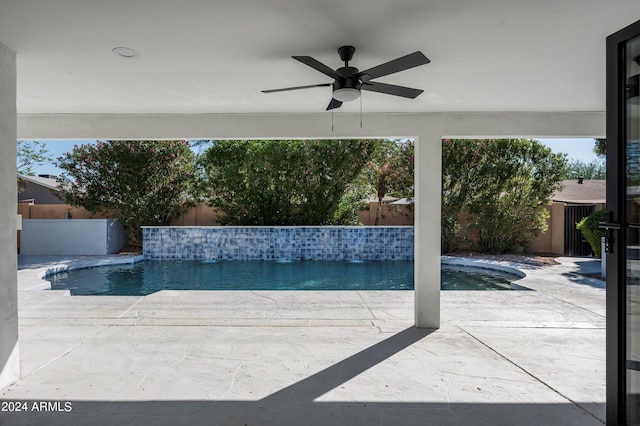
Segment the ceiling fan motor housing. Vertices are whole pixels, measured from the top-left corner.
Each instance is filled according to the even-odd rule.
[[[349,78],[347,79],[339,79],[335,80],[332,86],[333,86],[333,91],[341,89],[353,89],[360,90],[360,89],[362,85],[358,79],[356,78]]]
[[[354,67],[343,67],[336,70],[336,72],[338,75],[333,84],[333,88],[334,90],[346,88],[351,88],[359,90],[361,86],[361,82],[359,78],[354,76],[360,71]]]

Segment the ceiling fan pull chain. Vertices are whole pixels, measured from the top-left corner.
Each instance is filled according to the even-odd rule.
[[[331,113],[331,120],[332,128],[332,132],[334,132],[334,111],[332,108]]]
[[[362,104],[363,106],[362,96],[360,96],[360,128],[364,127],[363,126],[363,111]]]

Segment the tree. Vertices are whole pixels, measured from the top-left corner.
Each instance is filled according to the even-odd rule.
[[[470,215],[470,225],[477,230],[480,250],[490,252],[500,252],[523,249],[545,229],[547,214],[546,207],[554,191],[558,189],[566,172],[566,159],[564,154],[553,154],[551,150],[536,140],[520,139],[499,139],[495,140],[444,140],[443,146],[442,241],[442,251],[449,251],[457,246],[457,232],[460,227],[460,215],[465,209]]]
[[[401,141],[395,140],[381,140],[376,143],[371,160],[367,164],[367,174],[376,193],[378,199],[375,222],[378,226],[381,217],[382,201],[386,194],[390,194],[402,198],[413,198],[414,194],[414,142],[410,140]]]
[[[19,140],[17,143],[17,172],[24,175],[34,175],[34,169],[44,164],[52,162],[52,158],[47,149],[45,143],[38,141],[29,141]]]
[[[232,225],[316,225],[339,224],[354,220],[357,216],[356,205],[347,206],[344,202],[345,196],[355,189],[352,185],[365,166],[374,142],[369,140],[266,140],[245,141],[235,140],[213,141],[201,157],[200,163],[203,169],[207,187],[209,204],[225,214],[221,223]]]
[[[480,189],[475,186],[483,182],[479,177],[487,173],[487,162],[482,160],[480,141],[471,139],[444,139],[442,147],[442,188],[441,211],[441,252],[447,253],[455,250],[458,244],[461,228],[460,217],[464,209],[468,209],[472,195]]]
[[[598,157],[602,158],[606,158],[606,139],[596,138],[595,140],[594,138],[595,144],[593,150],[593,151]]]
[[[566,179],[574,179],[583,178],[589,180],[599,180],[606,179],[606,166],[602,160],[594,160],[588,163],[577,159],[573,159],[568,162]]]
[[[196,179],[195,158],[187,141],[173,141],[108,141],[74,147],[73,151],[58,158],[57,166],[64,170],[62,174],[60,191],[66,202],[75,206],[81,206],[94,213],[100,212],[109,214],[114,216],[130,229],[135,245],[141,241],[141,226],[148,225],[153,226],[168,225],[171,220],[183,214],[195,204],[198,188]]]

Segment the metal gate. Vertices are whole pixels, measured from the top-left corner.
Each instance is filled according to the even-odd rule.
[[[572,206],[564,206],[564,256],[588,256],[593,254],[591,246],[585,239],[581,231],[576,228],[576,224],[589,215],[595,210],[595,205],[576,205]]]

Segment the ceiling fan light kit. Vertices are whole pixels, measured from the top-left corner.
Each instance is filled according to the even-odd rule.
[[[361,94],[359,89],[353,88],[339,88],[333,90],[333,98],[341,102],[348,102],[353,101],[359,98]]]
[[[338,53],[345,66],[335,70],[309,56],[291,56],[295,59],[334,79],[334,83],[327,83],[268,90],[263,90],[262,93],[272,93],[285,91],[305,89],[315,87],[332,87],[332,98],[326,110],[332,110],[340,107],[343,102],[351,102],[361,97],[361,90],[367,90],[375,92],[414,99],[421,94],[423,90],[383,83],[374,82],[370,80],[429,63],[430,61],[422,52],[418,51],[363,71],[349,65],[355,51],[354,46],[343,46],[338,49]]]

